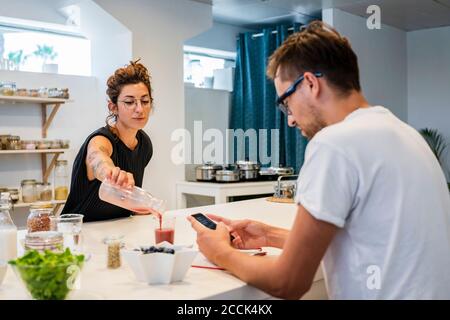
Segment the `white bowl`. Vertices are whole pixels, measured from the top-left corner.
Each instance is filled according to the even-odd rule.
[[[182,281],[196,256],[198,252],[197,250],[184,246],[171,245],[169,242],[163,242],[156,245],[159,247],[171,248],[175,250],[175,254],[159,253],[151,253],[145,254],[139,251],[129,250],[121,250],[122,255],[132,269],[138,281],[145,282],[149,284],[168,284],[173,282]]]
[[[3,282],[4,278],[6,274],[7,268],[7,264],[5,264],[1,262],[0,263],[0,286]]]

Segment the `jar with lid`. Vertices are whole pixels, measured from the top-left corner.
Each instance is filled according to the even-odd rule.
[[[68,149],[70,144],[70,141],[68,140],[61,140],[61,148]]]
[[[19,190],[15,188],[11,188],[13,189],[9,189],[6,191],[10,193],[11,200],[13,204],[17,203],[19,199]]]
[[[36,146],[36,141],[32,140],[22,140],[21,143],[21,148],[24,150],[35,150],[37,145]]]
[[[25,236],[24,249],[27,250],[37,250],[41,252],[46,250],[57,251],[63,251],[63,235],[61,232],[51,231],[40,231],[38,232],[29,233]]]
[[[59,140],[52,140],[50,143],[50,149],[60,149],[61,147],[61,141]]]
[[[37,89],[30,89],[29,92],[29,96],[32,97],[39,97],[39,90]]]
[[[32,179],[28,179],[30,180],[22,180],[21,184],[22,194],[22,201],[25,203],[30,203],[34,202],[38,200],[38,195],[37,191],[36,180]]]
[[[29,93],[27,89],[25,88],[19,88],[18,90],[17,88],[16,95],[18,96],[22,96],[22,97],[30,95],[29,94]]]
[[[20,136],[11,136],[8,138],[8,142],[7,149],[10,150],[21,150]]]
[[[52,187],[50,182],[38,182],[37,185],[37,189],[39,200],[40,201],[51,201],[52,199]]]
[[[0,149],[5,150],[7,149],[8,143],[8,138],[12,136],[8,134],[6,135],[0,135],[0,143],[1,147]]]
[[[54,190],[55,200],[66,200],[68,195],[68,161],[66,160],[60,160],[56,161],[56,166],[54,170]]]
[[[39,90],[39,97],[46,98],[48,98],[48,88],[44,87],[41,87]]]
[[[59,98],[60,94],[60,90],[57,88],[49,88],[48,91],[48,97],[51,98]]]
[[[52,203],[44,202],[39,203],[39,202],[30,206],[30,212],[27,219],[27,225],[28,233],[36,232],[41,231],[52,231],[52,219],[54,218],[53,207],[51,204]]]
[[[51,145],[51,142],[49,141],[44,140],[40,140],[37,145],[37,149],[50,149]]]
[[[16,90],[16,84],[15,82],[7,81],[2,81],[4,82],[0,82],[0,94],[1,94],[5,96],[12,96],[15,94]]]

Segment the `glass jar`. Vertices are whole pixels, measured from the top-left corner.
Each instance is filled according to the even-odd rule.
[[[51,142],[50,141],[42,140],[40,141],[39,141],[37,145],[37,149],[50,149],[51,145]]]
[[[63,234],[59,232],[53,231],[40,231],[38,232],[29,233],[25,236],[24,249],[27,250],[37,250],[42,252],[46,250],[57,251],[63,251]]]
[[[8,143],[8,138],[12,136],[10,135],[0,135],[0,141],[1,147],[0,149],[5,150],[7,149]]]
[[[51,201],[52,199],[52,187],[50,182],[41,182],[37,183],[37,189],[39,201]]]
[[[39,97],[39,90],[37,89],[30,89],[29,92],[29,96],[32,97]]]
[[[21,96],[24,97],[29,95],[29,93],[27,89],[25,88],[19,88],[18,90],[17,88],[16,94],[17,96]]]
[[[49,88],[48,91],[48,97],[51,98],[59,98],[61,94],[59,89],[57,88]]]
[[[120,249],[125,246],[124,245],[123,240],[123,236],[119,235],[120,236],[112,236],[106,237],[103,241],[107,246],[107,268],[114,269],[118,268],[121,266],[121,262]]]
[[[44,87],[41,87],[39,90],[39,97],[46,98],[48,98],[48,88]]]
[[[68,140],[61,140],[61,148],[68,149],[70,144],[70,141]]]
[[[20,136],[11,136],[8,138],[8,142],[7,149],[10,150],[21,150]]]
[[[6,191],[10,193],[11,200],[13,204],[17,203],[19,200],[19,190],[14,188],[13,189],[9,189]]]
[[[68,195],[68,161],[66,160],[58,160],[57,162],[56,160],[56,165],[54,171],[54,192],[55,200],[66,200]]]
[[[22,140],[21,143],[21,148],[24,150],[35,150],[36,148],[36,141],[32,140]]]
[[[50,149],[60,149],[61,147],[61,141],[59,140],[54,140],[50,142]]]
[[[7,81],[2,81],[4,82],[0,82],[0,94],[1,94],[5,96],[12,96],[15,94],[16,90],[16,84],[15,82]]]
[[[27,219],[27,225],[28,233],[36,232],[41,231],[52,231],[52,218],[54,217],[53,210],[51,204],[47,205],[41,205],[37,204],[37,205],[30,207],[30,213]]]
[[[21,184],[22,194],[22,201],[25,203],[30,203],[35,202],[38,200],[38,196],[36,184],[36,180],[32,179],[28,180],[22,180]]]

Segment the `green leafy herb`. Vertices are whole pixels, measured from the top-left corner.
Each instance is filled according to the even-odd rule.
[[[84,262],[84,255],[73,255],[68,248],[62,253],[47,250],[43,253],[33,250],[27,251],[25,255],[17,259],[8,262],[20,276],[34,299],[41,300],[61,300],[65,299],[70,290],[77,275],[73,273],[79,272]]]

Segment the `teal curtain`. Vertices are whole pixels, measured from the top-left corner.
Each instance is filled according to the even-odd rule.
[[[267,142],[258,136],[258,145],[260,149],[265,143],[269,156],[272,151],[270,143],[270,129],[279,129],[279,134],[276,142],[279,146],[279,163],[271,163],[263,166],[276,165],[280,164],[292,167],[298,172],[303,163],[307,140],[302,136],[297,128],[290,128],[287,124],[287,119],[275,105],[276,93],[273,82],[266,75],[266,67],[269,57],[282,42],[291,34],[300,30],[301,24],[285,25],[262,29],[262,36],[254,37],[255,33],[245,33],[239,34],[237,42],[237,53],[234,88],[232,99],[230,123],[230,129],[241,129],[245,131],[249,129],[269,129]],[[234,149],[234,160],[245,160],[237,158],[238,146],[235,142]],[[247,140],[244,157],[251,158]],[[258,153],[258,162],[260,158]]]

